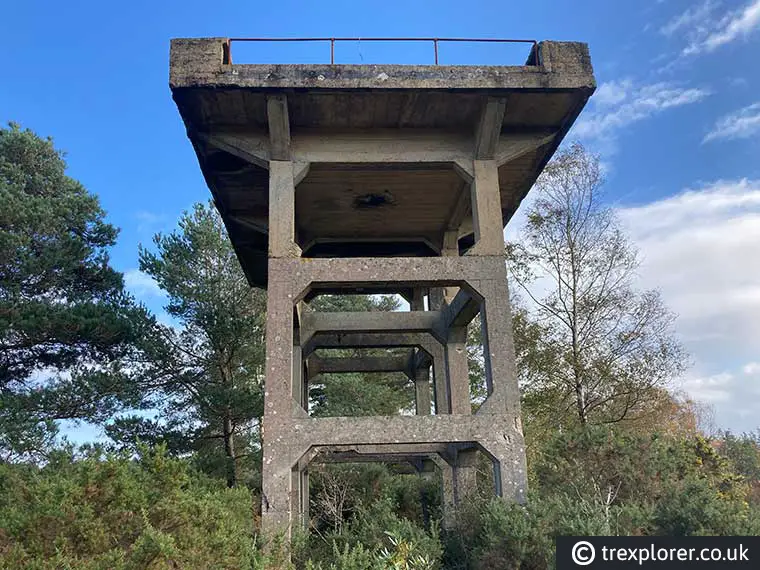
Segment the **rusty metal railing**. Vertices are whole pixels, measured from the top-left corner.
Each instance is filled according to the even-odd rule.
[[[452,42],[495,43],[527,43],[532,44],[536,60],[530,64],[539,66],[537,44],[537,40],[517,39],[471,38],[381,38],[376,37],[368,38],[342,38],[332,37],[328,38],[230,38],[225,46],[224,64],[232,64],[231,43],[236,42],[330,42],[330,64],[335,64],[335,42],[429,42],[433,44],[434,52],[434,64],[439,66],[439,43]]]

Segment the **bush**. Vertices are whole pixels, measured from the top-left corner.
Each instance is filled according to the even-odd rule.
[[[0,568],[108,570],[157,569],[258,568],[260,560],[253,533],[253,497],[248,489],[227,489],[221,481],[213,481],[193,472],[184,460],[168,458],[162,449],[151,452],[143,449],[139,457],[113,456],[102,457],[98,450],[76,460],[70,453],[60,453],[42,468],[29,465],[0,465]]]
[[[456,530],[445,534],[444,567],[455,569],[545,569],[554,567],[554,540],[556,536],[579,535],[756,535],[760,533],[760,511],[747,502],[749,483],[717,449],[721,447],[702,437],[669,437],[636,434],[594,427],[554,435],[539,449],[532,467],[535,484],[526,507],[499,499],[474,503],[459,513]]]

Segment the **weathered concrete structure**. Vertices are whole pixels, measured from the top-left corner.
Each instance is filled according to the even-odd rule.
[[[269,65],[231,65],[227,39],[174,39],[171,50],[171,87],[206,179],[250,283],[268,288],[263,474],[263,519],[266,531],[289,529],[308,509],[308,468],[315,461],[408,460],[424,471],[434,465],[441,469],[448,512],[474,488],[474,451],[486,452],[494,464],[495,493],[522,501],[526,492],[526,476],[502,231],[595,88],[587,46],[579,43],[542,42],[533,47],[525,66]],[[416,416],[313,418],[308,413],[308,382],[320,374],[354,371],[403,371],[416,386]],[[401,293],[411,303],[409,313],[321,313],[310,311],[307,302],[317,294]],[[474,415],[470,401],[465,341],[467,324],[478,316],[482,323],[488,396]],[[321,355],[322,350],[335,347],[394,348],[387,357],[339,358]]]

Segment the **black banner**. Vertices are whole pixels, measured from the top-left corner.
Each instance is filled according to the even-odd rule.
[[[611,569],[656,568],[660,569],[701,568],[708,570],[747,568],[760,569],[760,537],[558,537],[556,541],[556,570],[601,569]]]

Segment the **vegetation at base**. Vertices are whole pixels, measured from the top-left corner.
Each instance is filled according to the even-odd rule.
[[[92,448],[75,455],[70,449],[54,452],[44,467],[20,464],[0,464],[0,568],[110,570],[192,568],[250,569],[259,567],[262,558],[256,545],[254,531],[254,495],[246,488],[228,489],[223,480],[212,479],[193,470],[187,461],[169,457],[163,448],[141,448],[137,457],[105,453],[100,448]]]
[[[454,529],[441,530],[438,485],[414,475],[395,475],[385,466],[343,466],[335,473],[313,476],[312,533],[296,535],[292,559],[294,568],[362,570],[389,569],[541,569],[553,567],[555,535],[760,535],[760,509],[753,472],[760,464],[760,450],[756,436],[723,435],[710,441],[699,434],[689,437],[633,433],[600,427],[585,427],[552,437],[536,455],[543,458],[531,466],[532,492],[526,507],[482,494],[460,512]],[[0,464],[0,568],[59,569],[269,568],[283,551],[266,553],[256,535],[258,494],[244,486],[228,489],[224,477],[209,477],[193,467],[190,460],[171,457],[164,448],[141,446],[137,455],[107,453],[100,448],[55,451],[45,466],[17,463]],[[325,479],[331,477],[345,488],[348,501],[339,520],[324,498]],[[426,517],[419,506],[422,494],[432,507]]]
[[[518,293],[513,295],[513,325],[528,459],[530,496],[526,506],[490,496],[488,461],[478,463],[478,491],[453,520],[444,520],[440,473],[410,469],[408,464],[311,464],[309,532],[295,532],[289,550],[281,536],[265,545],[258,536],[261,474],[260,423],[263,407],[265,292],[249,289],[213,204],[199,204],[181,217],[178,228],[140,249],[140,267],[165,292],[171,325],[160,321],[125,291],[123,276],[110,266],[109,251],[118,236],[93,195],[65,174],[63,155],[49,141],[13,125],[0,131],[0,569],[164,570],[209,568],[342,570],[547,569],[553,566],[555,535],[760,535],[760,434],[705,433],[700,430],[700,407],[667,389],[688,361],[671,328],[674,319],[656,293],[634,289],[637,254],[600,198],[602,183],[597,159],[576,145],[558,154],[538,183],[525,238],[506,247]],[[393,414],[413,409],[414,389],[395,374],[324,374],[310,386],[309,407],[313,416]],[[386,311],[399,309],[396,298],[325,295],[312,300],[311,309],[325,311]],[[110,441],[77,449],[56,438],[58,420],[86,420],[102,428]],[[475,407],[487,396],[481,330],[472,325],[467,346],[472,402]],[[536,276],[545,284],[539,297],[530,286]]]

